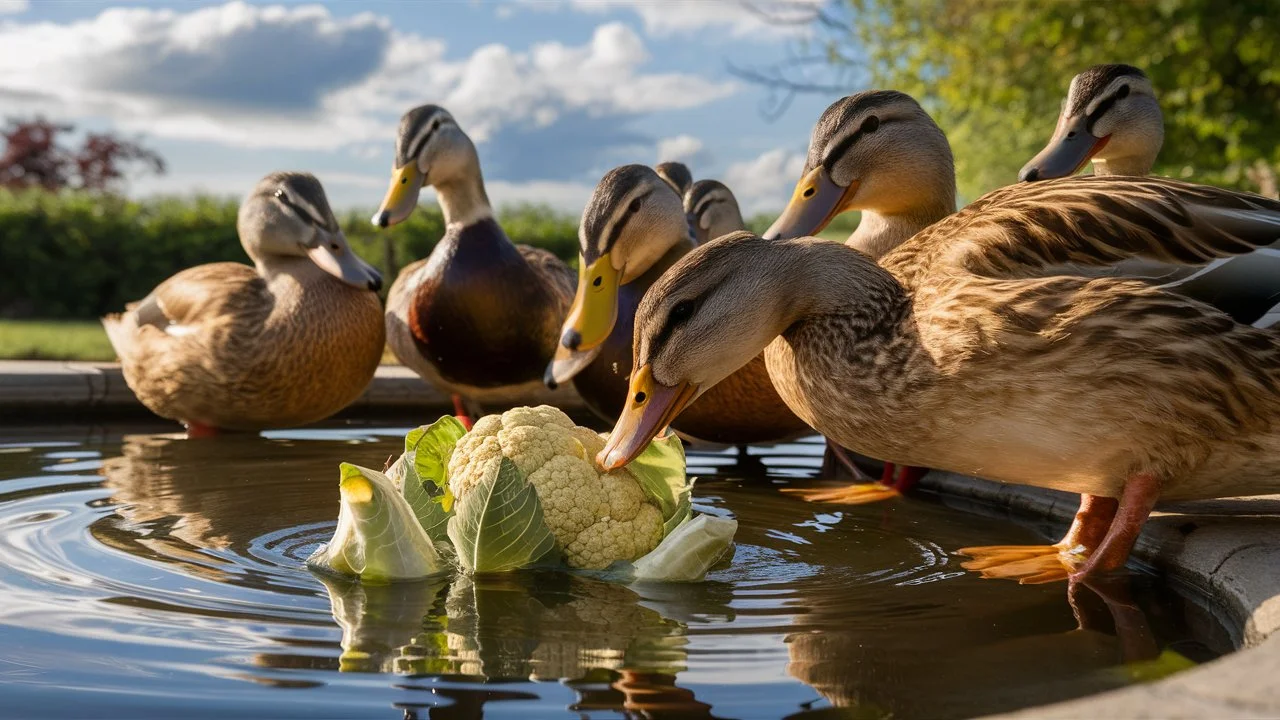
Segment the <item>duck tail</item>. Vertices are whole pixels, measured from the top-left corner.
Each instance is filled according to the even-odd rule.
[[[113,313],[101,317],[101,323],[118,358],[123,361],[128,355],[127,349],[131,346],[129,323],[124,314],[118,313]]]

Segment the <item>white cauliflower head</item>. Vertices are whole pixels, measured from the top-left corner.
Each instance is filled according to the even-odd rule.
[[[616,561],[633,561],[654,549],[662,539],[663,522],[662,513],[626,469],[601,475],[592,460],[604,445],[604,439],[589,428],[579,427],[558,408],[546,406],[517,408],[481,418],[454,449],[448,465],[448,481],[451,492],[460,501],[491,472],[504,456],[511,460],[536,490],[547,524],[571,567],[601,570]]]

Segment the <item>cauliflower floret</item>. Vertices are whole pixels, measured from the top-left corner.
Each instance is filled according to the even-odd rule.
[[[559,456],[571,456],[585,459],[585,452],[582,446],[569,431],[555,426],[536,427],[526,426],[519,426],[499,431],[497,438],[502,446],[503,454],[510,458],[521,471],[527,475],[534,473],[552,458]]]
[[[570,431],[573,436],[581,443],[584,449],[588,460],[595,458],[603,449],[606,443],[605,438],[591,429],[585,427],[577,426]]]
[[[582,531],[564,549],[567,562],[573,567],[588,569],[602,569],[619,560],[635,560],[656,548],[661,540],[663,528],[663,520],[661,514],[653,504],[642,504],[633,520],[621,521],[606,517]]]
[[[546,521],[561,546],[566,546],[582,531],[608,513],[610,505],[605,486],[594,467],[585,460],[571,456],[557,456],[548,461],[536,472],[528,476],[528,480],[534,487],[540,499]]]
[[[450,490],[456,498],[461,498],[482,481],[500,462],[503,455],[501,444],[496,437],[480,435],[473,432],[462,437],[456,445],[451,455],[447,471]]]
[[[601,569],[619,560],[634,560],[655,548],[661,539],[663,524],[661,513],[630,473],[622,469],[602,476],[592,461],[604,446],[604,439],[592,430],[577,426],[560,410],[546,406],[513,408],[500,415],[483,416],[455,447],[448,466],[450,488],[459,502],[492,472],[503,456],[510,458],[538,494],[545,520],[572,567]]]
[[[618,470],[603,476],[602,481],[609,502],[608,516],[617,521],[628,521],[634,519],[648,499],[644,492],[631,474],[625,470]]]
[[[566,429],[573,429],[576,425],[564,412],[557,408],[547,405],[532,407],[521,407],[513,408],[503,413],[501,417],[502,427],[506,429],[519,426],[530,426],[535,427],[556,426]]]

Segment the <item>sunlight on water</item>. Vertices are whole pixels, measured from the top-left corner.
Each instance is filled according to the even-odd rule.
[[[773,447],[691,453],[697,509],[740,519],[734,562],[701,584],[621,586],[566,573],[543,572],[374,587],[317,578],[302,561],[332,533],[337,511],[337,462],[346,460],[376,467],[401,448],[405,427],[348,426],[196,441],[134,429],[75,428],[7,430],[0,454],[0,675],[6,686],[0,716],[223,717],[233,714],[268,717],[615,717],[623,711],[673,717],[963,717],[1017,708],[1117,687],[1132,681],[1125,663],[1145,663],[1147,677],[1231,650],[1229,636],[1197,603],[1172,594],[1145,577],[1120,586],[1107,598],[1086,592],[1069,604],[1064,585],[1028,586],[980,580],[962,570],[948,551],[966,545],[1039,541],[1028,529],[947,509],[923,497],[855,508],[805,503],[777,492],[776,487],[817,477],[823,446],[816,439]]]

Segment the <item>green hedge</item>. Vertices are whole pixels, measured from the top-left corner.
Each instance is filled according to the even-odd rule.
[[[0,190],[0,269],[5,279],[0,284],[0,317],[91,318],[122,309],[126,302],[141,299],[162,280],[185,268],[204,263],[226,261],[248,262],[235,232],[237,201],[207,197],[165,198],[137,201],[111,196],[33,191],[17,193]],[[443,218],[436,206],[423,206],[405,222],[387,231],[379,231],[368,222],[372,212],[350,212],[339,217],[354,250],[386,272],[388,286],[400,267],[429,253],[443,233]],[[569,261],[577,256],[577,218],[545,207],[525,205],[503,209],[499,217],[510,236],[517,241],[542,246]]]

